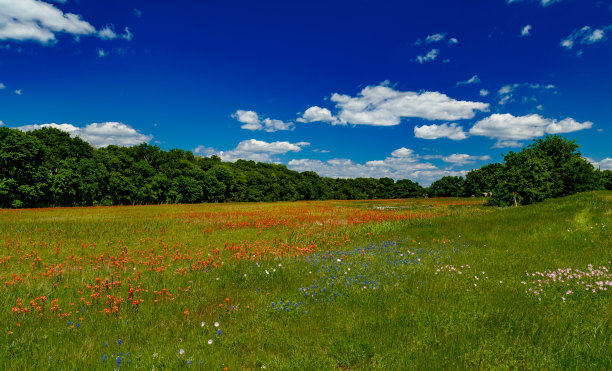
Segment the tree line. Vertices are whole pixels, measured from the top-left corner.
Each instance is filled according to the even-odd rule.
[[[205,157],[195,156],[192,152],[179,149],[163,150],[154,145],[142,144],[131,147],[121,147],[113,145],[96,149],[83,140],[53,128],[44,128],[27,132],[0,126],[0,208],[65,206],[125,205],[174,203],[284,201],[338,199],[367,199],[419,197],[425,195],[425,190],[417,183],[406,179],[395,181],[390,178],[375,178],[337,179],[322,177],[311,171],[301,172],[293,171],[282,165],[240,160],[233,162],[222,162],[218,156]]]
[[[578,145],[555,136],[546,138],[519,152],[506,155],[504,164],[491,164],[470,172],[464,177],[444,177],[426,188],[408,179],[371,178],[338,179],[322,177],[312,171],[298,172],[281,165],[242,160],[223,162],[218,156],[201,157],[180,149],[163,150],[154,145],[142,144],[131,147],[108,146],[96,149],[81,139],[54,128],[44,128],[27,132],[0,126],[0,208],[153,204],[174,203],[285,201],[341,199],[387,199],[392,198],[481,196],[485,192],[494,194],[488,202],[495,205],[509,205],[516,196],[521,204],[536,202],[549,197],[556,197],[584,190],[608,188],[612,185],[612,171],[598,172],[576,152]]]

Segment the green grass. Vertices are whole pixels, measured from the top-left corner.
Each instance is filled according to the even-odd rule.
[[[320,232],[349,239],[330,255],[321,250],[309,257],[285,257],[254,261],[226,259],[221,267],[175,274],[175,269],[189,264],[165,255],[166,271],[151,274],[133,251],[157,246],[155,254],[192,251],[201,246],[218,246],[223,240],[241,241],[276,236],[298,241],[310,238],[290,229],[265,230],[259,236],[256,229],[214,231],[203,235],[197,223],[155,218],[144,208],[67,209],[0,213],[0,258],[13,257],[0,265],[3,281],[30,266],[33,273],[41,270],[32,259],[19,263],[16,258],[36,251],[44,263],[52,264],[57,243],[62,244],[56,263],[82,257],[82,270],[72,267],[48,279],[34,281],[25,277],[23,283],[3,287],[0,296],[0,316],[4,334],[0,336],[0,369],[116,369],[116,357],[121,353],[121,368],[276,369],[381,369],[612,369],[612,282],[612,233],[612,192],[592,192],[518,208],[499,209],[476,206],[452,206],[455,212],[443,217],[363,224]],[[94,284],[94,277],[120,273],[124,287],[113,292],[126,296],[126,277],[134,273],[132,266],[142,271],[142,278],[133,282],[151,290],[169,289],[174,299],[153,304],[153,293],[141,294],[145,301],[138,309],[125,305],[119,314],[101,314],[104,305],[85,306],[78,302],[86,284]],[[59,299],[72,315],[60,318],[11,313],[18,297],[25,303],[40,294]],[[594,276],[551,281],[546,274],[568,268],[585,272]],[[118,268],[109,263],[108,256],[120,256],[123,249],[136,259]],[[107,255],[101,270],[90,271],[90,256]],[[243,212],[268,205],[218,205]],[[169,214],[198,207],[185,205],[162,209]],[[584,287],[603,280],[606,290]],[[360,203],[351,207],[368,208],[378,203]],[[98,244],[80,249],[82,241]],[[538,279],[545,281],[539,295]],[[154,242],[138,242],[150,236]],[[413,208],[428,207],[422,203]]]

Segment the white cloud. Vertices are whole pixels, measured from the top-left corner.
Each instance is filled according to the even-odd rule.
[[[456,83],[457,86],[464,85],[475,84],[480,82],[480,80],[478,76],[477,75],[473,75],[472,77],[465,81],[460,81]]]
[[[125,27],[124,30],[124,32],[121,37],[127,40],[127,41],[131,41],[133,38],[133,33],[130,32],[129,27]]]
[[[425,139],[431,139],[448,138],[455,141],[460,140],[466,139],[467,136],[462,127],[455,123],[449,124],[415,126],[414,131],[415,137]]]
[[[592,163],[595,168],[599,168],[601,170],[612,170],[612,158],[605,158],[600,161],[596,161],[590,158],[587,158],[588,161]]]
[[[388,177],[396,179],[403,179],[407,178],[416,179],[414,173],[418,171],[429,170],[438,170],[433,164],[414,161],[410,158],[394,157],[388,157],[384,160],[368,161],[364,163],[358,163],[352,160],[338,158],[325,161],[310,159],[296,159],[289,161],[288,166],[290,169],[302,172],[305,171],[315,171],[321,176],[337,178],[371,177],[376,178]]]
[[[330,110],[316,106],[312,106],[307,109],[302,116],[302,117],[297,119],[296,121],[304,123],[315,122],[324,122],[329,123],[333,125],[337,124],[341,124],[340,120],[337,117],[333,116]]]
[[[402,158],[406,159],[409,158],[414,160],[412,161],[416,161],[416,158],[412,149],[408,149],[408,148],[403,147],[398,149],[391,152],[391,156],[394,157]]]
[[[480,95],[484,97],[485,96],[489,95],[489,91],[485,89],[481,89],[479,93]]]
[[[446,33],[435,33],[437,34],[429,35],[427,36],[425,40],[425,44],[429,44],[431,43],[438,42],[444,39],[446,35]]]
[[[263,121],[264,127],[263,125],[263,129],[267,132],[274,132],[284,130],[293,130],[294,128],[294,124],[290,122],[284,122],[280,120],[265,118]]]
[[[437,49],[432,49],[426,55],[420,56],[422,55],[417,56],[417,61],[422,64],[427,62],[435,60],[439,54],[439,50]]]
[[[288,168],[301,172],[306,171],[313,171],[322,176],[336,178],[346,178],[367,177],[378,178],[387,177],[395,179],[409,179],[419,182],[422,186],[427,186],[433,181],[443,176],[463,176],[468,172],[464,170],[442,170],[430,163],[417,161],[412,155],[407,157],[388,157],[383,160],[368,161],[364,163],[359,163],[349,159],[341,159],[337,158],[324,161],[312,159],[296,159],[289,161]]]
[[[133,10],[136,17],[138,18],[142,17],[142,11],[136,8],[133,9]]]
[[[0,0],[0,40],[15,40],[19,41],[32,40],[45,44],[56,41],[56,33],[66,33],[74,35],[87,35],[95,33],[95,29],[92,25],[85,21],[78,15],[70,13],[64,13],[53,5],[39,0]]]
[[[18,89],[13,92],[17,95],[22,95],[22,90],[20,89]]]
[[[3,126],[4,124],[2,120],[0,120],[0,126]]]
[[[513,84],[511,85],[506,85],[499,89],[498,93],[501,95],[509,94],[521,84]]]
[[[267,132],[274,132],[282,130],[294,130],[294,124],[289,122],[289,123],[284,122],[280,120],[277,120],[266,118],[264,120],[260,120],[258,114],[254,111],[237,110],[234,114],[230,115],[236,119],[240,122],[244,124],[240,128],[247,130],[256,131],[263,130]]]
[[[2,83],[0,83],[0,90],[4,89],[7,87]]]
[[[488,111],[490,105],[486,103],[467,101],[460,101],[450,98],[444,94],[436,92],[407,92],[398,91],[388,86],[388,82],[384,82],[376,86],[369,86],[365,88],[355,97],[334,93],[331,97],[331,101],[336,103],[336,107],[339,111],[337,117],[341,122],[359,125],[390,126],[398,125],[402,118],[419,118],[429,120],[447,120],[470,119],[475,116],[475,111]]]
[[[97,32],[98,37],[105,40],[110,40],[114,39],[118,36],[117,35],[114,31],[112,25],[108,25],[103,28]]]
[[[522,29],[521,33],[521,37],[529,36],[532,28],[532,26],[528,24],[529,25],[524,26]]]
[[[110,145],[127,146],[131,146],[149,142],[153,139],[153,135],[144,135],[129,126],[119,122],[107,122],[103,123],[93,123],[83,127],[79,127],[69,124],[59,124],[53,123],[38,125],[27,125],[16,128],[25,131],[29,131],[47,127],[55,128],[66,132],[73,136],[77,136],[96,147],[104,147]]]
[[[474,156],[466,154],[453,154],[442,158],[443,161],[456,165],[461,166],[474,163],[477,161],[484,161],[492,159],[489,155],[479,156]]]
[[[459,43],[458,39],[457,39],[453,37],[454,38],[450,38],[448,42],[449,45],[455,45]]]
[[[263,129],[257,113],[253,111],[238,110],[233,114],[231,116],[236,119],[240,122],[244,124],[240,128],[253,131]]]
[[[455,154],[445,157],[439,155],[431,156],[422,156],[415,154],[412,149],[402,147],[392,152],[390,156],[382,160],[375,160],[358,163],[349,159],[332,159],[325,161],[310,159],[296,159],[289,162],[288,167],[297,171],[314,171],[323,176],[337,178],[371,177],[376,178],[389,177],[395,179],[410,179],[426,186],[443,176],[462,176],[466,174],[467,170],[452,170],[453,166],[461,166],[479,161],[490,160],[490,156],[473,156],[465,154]],[[450,164],[450,169],[440,169],[430,162],[422,162],[421,159],[439,159]]]
[[[291,152],[298,152],[310,145],[308,142],[291,143],[286,141],[268,142],[251,139],[240,142],[235,149],[227,151],[219,151],[215,153],[211,153],[211,149],[201,146],[195,149],[200,148],[200,151],[207,151],[207,155],[215,154],[222,158],[225,161],[234,161],[241,159],[263,162],[276,162],[276,158],[273,156],[282,155]]]
[[[102,49],[98,49],[97,52],[98,57],[101,58],[108,56],[108,52],[106,52],[106,51]]]
[[[218,154],[219,150],[218,152],[216,149],[210,147],[206,147],[202,145],[197,146],[192,152],[199,155],[210,156]]]
[[[577,44],[587,45],[592,44],[603,41],[607,39],[606,35],[606,31],[612,30],[612,25],[611,25],[600,28],[594,29],[589,26],[585,26],[579,29],[573,31],[570,35],[565,38],[561,40],[560,45],[565,48],[569,50],[573,48]]]
[[[474,135],[487,137],[498,140],[497,147],[516,147],[521,145],[518,141],[531,139],[542,136],[546,134],[554,134],[567,133],[591,128],[593,123],[588,121],[581,124],[570,117],[559,121],[552,119],[544,118],[537,114],[533,114],[524,116],[514,116],[510,114],[494,114],[479,121],[470,129],[469,134]]]

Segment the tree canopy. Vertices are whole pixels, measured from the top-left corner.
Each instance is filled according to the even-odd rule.
[[[558,197],[586,190],[612,188],[612,171],[596,171],[590,163],[581,156],[576,143],[557,136],[550,136],[539,140],[518,152],[511,152],[504,156],[504,163],[489,164],[467,173],[465,177],[447,176],[435,181],[427,189],[409,179],[373,178],[338,179],[322,177],[313,171],[298,172],[281,165],[242,160],[224,162],[217,156],[201,157],[180,149],[163,150],[156,145],[142,144],[131,147],[108,146],[97,150],[83,140],[53,128],[45,128],[27,132],[0,126],[0,208],[36,207],[218,202],[237,201],[248,202],[341,199],[368,199],[422,197],[458,197],[481,196],[492,193],[488,204],[501,206],[512,205],[515,197],[520,204],[528,204],[552,197]]]

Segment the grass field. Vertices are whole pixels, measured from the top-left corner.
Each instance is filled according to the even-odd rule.
[[[190,368],[207,369],[476,369],[487,368],[566,369],[612,369],[612,192],[593,192],[517,208],[500,209],[483,206],[482,199],[440,199],[282,203],[177,205],[27,210],[0,210],[0,316],[2,327],[0,369],[111,369],[116,368],[169,369]]]

